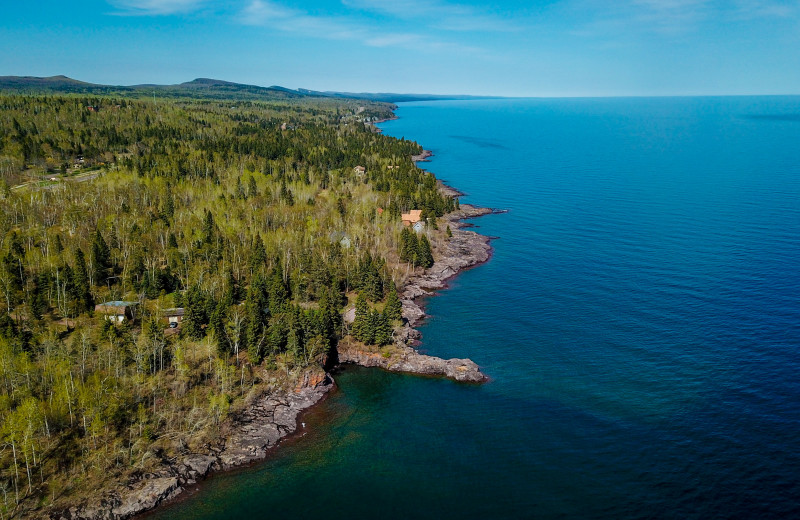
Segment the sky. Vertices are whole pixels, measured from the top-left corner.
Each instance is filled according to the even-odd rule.
[[[757,94],[800,94],[800,0],[451,0],[229,0],[97,0],[39,1],[1,0],[0,5],[0,75],[52,76],[61,74],[92,83],[123,85],[148,83],[173,84],[204,77],[257,85],[342,91],[525,96],[637,96]]]

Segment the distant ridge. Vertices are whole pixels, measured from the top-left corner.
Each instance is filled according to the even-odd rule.
[[[301,88],[295,90],[275,85],[268,87],[243,84],[209,78],[199,78],[175,85],[143,84],[128,86],[94,84],[73,79],[63,75],[47,77],[19,76],[0,76],[0,91],[31,94],[54,93],[69,93],[107,95],[117,95],[127,97],[155,96],[164,97],[170,96],[215,99],[235,99],[256,101],[260,100],[264,101],[306,98],[341,98],[393,103],[407,101],[452,100],[493,99],[489,96],[380,93],[356,93],[329,91],[317,91]]]
[[[299,88],[298,91],[305,94],[317,96],[351,98],[394,103],[399,102],[422,101],[445,100],[466,100],[489,99],[498,99],[498,96],[447,95],[427,94],[378,93],[356,93],[332,91],[315,91],[307,89]]]

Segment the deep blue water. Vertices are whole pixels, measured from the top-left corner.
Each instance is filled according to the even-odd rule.
[[[386,133],[416,140],[437,154],[426,167],[467,194],[463,201],[510,211],[474,220],[477,231],[497,237],[491,262],[458,275],[449,289],[429,301],[422,349],[441,357],[472,357],[493,380],[476,386],[354,368],[337,375],[339,389],[305,418],[307,435],[290,441],[263,464],[209,480],[192,497],[159,513],[164,518],[270,518],[279,515],[327,518],[800,518],[800,97],[757,97],[749,98],[555,99],[408,103],[398,109],[399,120],[381,125]]]

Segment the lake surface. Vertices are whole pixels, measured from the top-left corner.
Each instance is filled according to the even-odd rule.
[[[427,518],[800,518],[800,97],[733,97],[719,98],[545,99],[407,103],[396,112],[401,119],[381,125],[385,133],[418,141],[436,154],[426,167],[467,194],[462,201],[510,211],[473,220],[479,232],[497,237],[491,262],[458,275],[449,289],[429,301],[422,350],[443,357],[470,357],[493,379],[482,387],[353,367],[337,375],[339,389],[304,418],[306,435],[288,441],[261,465],[211,478],[194,495],[154,515],[161,518]]]

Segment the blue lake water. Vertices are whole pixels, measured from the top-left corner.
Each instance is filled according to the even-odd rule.
[[[407,103],[396,112],[401,119],[381,125],[385,133],[418,141],[436,154],[427,168],[468,195],[461,200],[510,211],[473,220],[480,233],[496,236],[492,261],[458,276],[447,290],[428,301],[422,349],[441,357],[472,357],[493,380],[479,387],[353,367],[337,375],[338,390],[305,417],[307,435],[290,440],[261,465],[210,479],[191,496],[154,516],[166,518],[269,518],[279,515],[330,518],[800,518],[800,97],[733,97],[723,98],[542,99]]]

